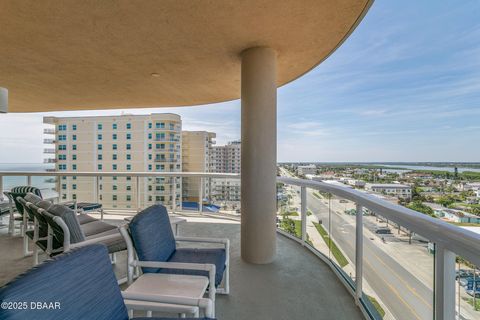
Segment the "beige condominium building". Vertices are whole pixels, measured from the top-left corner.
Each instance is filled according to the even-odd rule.
[[[231,141],[227,145],[219,146],[215,146],[212,148],[211,171],[214,172],[240,173],[241,169],[241,141]],[[225,201],[226,206],[236,208],[239,206],[240,196],[240,179],[226,178],[224,179],[212,179],[211,192],[211,198],[217,202]]]
[[[216,134],[211,132],[203,131],[182,131],[182,166],[184,172],[211,172],[212,147],[215,143]],[[202,191],[202,199],[210,198],[210,183],[211,179],[203,179],[203,189],[200,188],[201,178],[182,178],[182,195],[183,201],[194,202],[198,202],[199,200],[200,191]]]
[[[80,117],[44,117],[44,124],[54,125],[55,137],[53,143],[55,147],[55,171],[82,172],[182,172],[181,130],[182,124],[180,115],[168,113],[157,113],[159,114]],[[181,203],[181,180],[163,177],[139,178],[138,188],[140,197],[136,199],[136,177],[103,177],[99,179],[97,188],[95,178],[89,177],[63,176],[58,180],[61,200],[98,201],[106,208],[140,208],[156,203],[161,203],[171,208],[174,202],[177,208]]]

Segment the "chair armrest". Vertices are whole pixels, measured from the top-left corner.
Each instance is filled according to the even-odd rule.
[[[224,246],[229,246],[230,244],[230,240],[226,238],[216,238],[196,237],[192,237],[178,236],[174,238],[176,241],[189,242],[193,242],[212,243],[220,243],[226,245]]]
[[[190,263],[171,262],[149,261],[141,261],[135,260],[132,264],[136,266],[151,268],[160,268],[177,269],[190,270],[209,271],[213,271],[215,274],[215,265],[213,264]]]
[[[119,234],[111,234],[113,235],[109,235],[91,239],[80,242],[74,244],[70,244],[70,249],[78,247],[82,247],[87,245],[94,244],[104,241],[106,241],[117,238],[119,239],[123,239],[121,235]]]
[[[130,293],[121,291],[123,299],[127,300],[131,300],[149,302],[154,302],[170,304],[174,304],[192,306],[197,306],[205,309],[205,317],[212,317],[213,305],[212,300],[207,298],[200,298],[198,299],[185,297],[175,296],[146,294]]]

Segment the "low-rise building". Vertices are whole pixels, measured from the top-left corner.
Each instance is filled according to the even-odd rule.
[[[449,209],[444,209],[440,210],[436,210],[435,213],[438,216],[445,219],[445,220],[458,223],[467,223],[480,224],[480,217],[461,210]]]
[[[393,195],[399,198],[406,199],[410,199],[412,195],[412,190],[411,186],[403,184],[376,184],[368,183],[365,185],[365,189],[372,192]]]
[[[315,165],[313,164],[309,164],[311,165],[302,165],[297,167],[297,173],[300,175],[305,175],[310,174],[314,175],[317,173],[317,169]]]

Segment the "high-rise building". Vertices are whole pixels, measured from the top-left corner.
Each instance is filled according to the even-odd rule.
[[[81,117],[44,117],[44,123],[55,126],[55,139],[50,139],[55,147],[55,169],[59,172],[65,171],[120,172],[182,172],[181,130],[182,123],[179,115],[168,113],[159,114]],[[181,203],[181,180],[163,177],[139,178],[138,187],[142,198],[136,199],[137,180],[132,177],[99,177],[97,186],[96,178],[86,177],[64,176],[59,179],[60,199],[65,200],[92,201],[100,201],[105,208],[140,208],[156,203],[161,203],[171,208],[174,202],[178,208]],[[50,154],[53,148],[47,148]]]
[[[212,147],[215,142],[216,133],[204,131],[182,131],[182,166],[184,172],[211,172]],[[198,202],[200,191],[200,184],[201,178],[190,177],[192,178],[182,178],[182,197],[184,201],[194,202]],[[203,179],[202,199],[210,197],[210,179]]]
[[[214,146],[212,149],[212,172],[238,173],[240,173],[241,161],[241,141],[233,141],[223,146]]]
[[[214,146],[212,149],[211,172],[240,173],[241,169],[241,141],[233,141],[223,146]],[[211,186],[211,198],[217,201],[226,201],[226,203],[230,202],[230,206],[235,208],[239,206],[236,203],[240,201],[240,191],[241,187],[240,183],[240,179],[226,178],[221,179],[213,179]]]

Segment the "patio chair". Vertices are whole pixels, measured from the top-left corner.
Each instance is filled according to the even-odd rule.
[[[47,221],[44,216],[40,213],[42,210],[46,210],[53,204],[47,200],[39,200],[41,201],[29,202],[25,202],[25,210],[34,216],[34,226],[33,235],[31,230],[26,232],[27,236],[34,242],[33,255],[33,265],[37,265],[39,260],[39,249],[46,253],[49,256],[53,256],[62,252],[62,243],[58,242],[55,237],[49,237],[50,231]],[[27,195],[24,199],[34,200]]]
[[[13,188],[9,191],[5,191],[4,193],[10,201],[10,214],[9,233],[14,236],[15,232],[15,221],[19,221],[20,231],[21,236],[24,236],[25,232],[28,229],[29,221],[31,225],[34,220],[29,220],[28,217],[23,215],[23,205],[16,199],[19,197],[24,198],[29,193],[31,193],[42,199],[41,189],[31,186],[18,186]],[[69,202],[60,203],[72,209],[77,213],[85,214],[94,211],[99,211],[101,216],[101,220],[103,220],[103,209],[101,203],[96,203],[69,201]],[[18,213],[18,215],[15,215],[15,208]]]
[[[34,265],[38,263],[38,247],[39,247],[46,252],[45,240],[48,235],[48,226],[44,218],[38,212],[38,204],[41,203],[40,208],[46,210],[53,205],[50,201],[44,200],[39,196],[32,193],[27,193],[23,198],[19,196],[15,199],[22,207],[24,213],[30,221],[34,221],[34,230],[27,230],[24,235],[23,250],[24,248],[24,256],[34,255]],[[81,225],[91,222],[99,221],[98,220],[86,214],[79,214],[77,217]],[[30,238],[35,244],[33,252],[29,251],[28,244]],[[48,252],[49,256],[52,252]],[[115,227],[111,226],[112,230]]]
[[[40,210],[40,212],[45,218],[51,230],[51,234],[58,242],[63,244],[63,250],[68,251],[72,245],[76,244],[77,247],[80,244],[85,245],[93,243],[101,243],[106,245],[111,254],[127,249],[126,244],[117,227],[99,220],[89,222],[80,224],[79,218],[73,210],[60,204],[54,204],[46,210]]]
[[[19,222],[20,235],[24,237],[29,222],[33,223],[33,220],[30,221],[27,216],[23,214],[23,206],[17,201],[17,197],[23,197],[27,195],[27,193],[32,193],[40,197],[41,197],[40,189],[30,186],[18,186],[13,188],[9,191],[5,191],[4,194],[8,198],[10,205],[9,235],[15,235],[15,231],[16,227],[15,222]],[[16,210],[18,214],[14,214]]]
[[[128,258],[128,282],[132,284],[135,267],[141,267],[144,274],[149,273],[197,275],[208,277],[209,281],[209,297],[215,303],[215,294],[223,279],[224,287],[218,289],[218,293],[229,294],[229,239],[174,237],[166,208],[161,205],[154,205],[137,214],[127,226],[120,227],[120,231],[124,237],[127,244]],[[176,241],[200,243],[219,243],[223,248],[177,248]]]
[[[129,320],[127,308],[124,302],[124,298],[137,301],[139,308],[145,300],[154,301],[158,303],[188,305],[202,305],[210,303],[207,299],[190,299],[179,296],[138,296],[122,293],[115,280],[115,276],[109,261],[106,248],[102,245],[90,245],[85,247],[74,249],[67,253],[55,257],[29,270],[4,286],[0,290],[0,302],[9,303],[23,304],[18,308],[0,308],[0,319],[9,320],[31,319],[42,320],[70,319],[123,320]],[[168,320],[165,318],[142,318],[136,318],[136,320]],[[147,308],[150,302],[145,302]],[[207,308],[207,313],[211,312]]]

